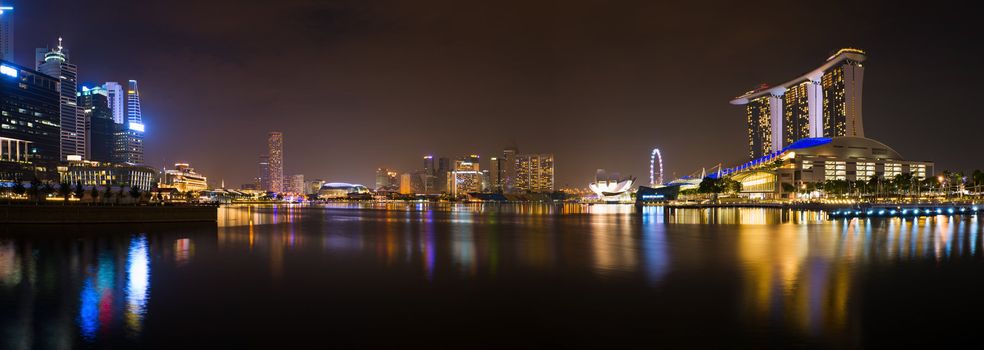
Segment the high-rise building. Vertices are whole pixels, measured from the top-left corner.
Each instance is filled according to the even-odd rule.
[[[502,178],[500,181],[502,182],[503,192],[510,192],[513,190],[514,186],[516,171],[516,156],[518,153],[518,148],[514,147],[508,147],[503,150],[503,155],[501,159],[502,169]]]
[[[400,175],[399,186],[399,194],[413,194],[414,192],[411,185],[411,181],[412,175],[409,173],[404,173]]]
[[[86,138],[85,131],[86,127],[85,118],[77,104],[78,74],[78,67],[70,62],[68,52],[64,50],[62,38],[59,38],[57,47],[50,49],[40,48],[35,52],[39,53],[44,49],[43,60],[38,62],[37,67],[39,71],[50,76],[59,78],[60,86],[60,159],[65,160],[69,156],[85,156],[86,148],[85,142]]]
[[[438,158],[438,163],[436,177],[435,181],[436,183],[436,188],[435,192],[449,192],[450,189],[447,186],[450,171],[452,170],[449,158],[445,157]]]
[[[862,111],[863,62],[866,58],[865,53],[859,49],[844,48],[830,56],[822,66],[797,78],[776,86],[763,86],[733,99],[730,104],[745,106],[748,129],[749,155],[753,159],[775,153],[803,138],[835,137],[846,136],[864,137]]]
[[[464,171],[468,170],[475,171],[480,171],[479,155],[471,155],[462,158],[455,161],[454,170],[459,171]]]
[[[14,62],[14,37],[13,12],[13,7],[0,4],[0,59],[10,62]]]
[[[306,194],[304,176],[303,174],[294,174],[289,177],[289,180],[286,186],[286,190],[291,193],[298,194]]]
[[[108,92],[100,87],[91,88],[83,87],[82,91],[78,93],[78,106],[82,110],[86,126],[86,144],[87,148],[85,159],[101,162],[112,162],[114,159],[113,155],[115,147],[115,123],[112,118],[112,112],[109,107]]]
[[[119,105],[120,101],[118,95],[107,88],[107,95],[113,95],[109,99],[110,107],[114,114],[114,124],[116,130],[114,156],[115,162],[133,164],[143,164],[144,160],[144,143],[145,127],[142,121],[141,103],[140,94],[136,80],[129,80],[128,89],[126,93],[126,104],[125,109],[126,117],[123,124],[115,123],[116,118],[116,113],[120,110]],[[106,84],[111,88],[115,88],[111,83]]]
[[[470,193],[482,192],[482,172],[477,170],[454,170],[449,173],[447,183],[448,193],[453,196],[458,197]]]
[[[515,174],[514,191],[540,193],[554,191],[554,158],[552,154],[523,154],[515,156]]]
[[[398,191],[400,184],[399,173],[395,171],[385,168],[379,168],[376,170],[375,183],[375,191]]]
[[[501,159],[500,157],[490,157],[489,176],[489,186],[490,191],[495,193],[499,193],[503,192],[503,170]]]
[[[108,104],[111,111],[113,120],[117,124],[125,124],[128,119],[126,112],[126,95],[121,85],[116,82],[105,82],[102,87],[107,92],[108,100]]]
[[[426,155],[428,156],[424,156],[424,169],[423,167],[424,172],[428,174],[433,175],[435,174],[436,170],[434,166],[435,165],[434,158],[432,155]]]
[[[269,133],[268,138],[269,162],[269,191],[280,193],[284,191],[284,163],[283,140],[283,133],[275,131]]]
[[[256,188],[263,191],[270,191],[270,170],[269,155],[260,155],[258,162],[259,173],[255,181]]]
[[[24,163],[32,163],[36,166],[43,167],[53,175],[60,156],[60,138],[59,133],[60,111],[60,98],[57,79],[33,70],[5,61],[0,61],[0,121],[3,125],[0,132],[3,160]]]

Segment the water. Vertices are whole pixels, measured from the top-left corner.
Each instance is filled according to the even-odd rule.
[[[218,225],[141,225],[5,226],[0,229],[0,349],[91,347],[326,347],[341,345],[488,347],[610,346],[633,344],[665,348],[726,347],[831,348],[914,347],[980,347],[984,344],[980,316],[984,310],[984,273],[981,220],[971,216],[941,216],[915,219],[825,220],[821,213],[766,209],[666,210],[651,207],[638,214],[632,206],[586,205],[338,205],[327,207],[222,207]]]

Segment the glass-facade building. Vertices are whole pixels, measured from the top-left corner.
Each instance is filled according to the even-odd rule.
[[[90,88],[84,87],[78,94],[78,104],[83,113],[86,123],[86,140],[87,150],[85,159],[102,162],[112,162],[115,148],[116,133],[117,129],[110,109],[108,92],[100,87]]]
[[[749,143],[749,158],[754,159],[778,152],[785,147],[805,138],[832,137],[864,137],[862,111],[863,62],[866,57],[862,50],[846,48],[839,51],[833,55],[820,67],[806,74],[776,86],[764,86],[731,100],[732,105],[745,105]]]
[[[60,155],[60,99],[58,87],[58,80],[42,73],[0,59],[0,137],[5,139],[23,141],[19,143],[15,141],[11,142],[14,147],[3,147],[3,159],[15,159],[19,162],[29,162],[41,171],[42,175],[53,175]],[[11,165],[15,168],[23,170],[24,165]],[[17,147],[18,144],[27,147],[27,150]]]

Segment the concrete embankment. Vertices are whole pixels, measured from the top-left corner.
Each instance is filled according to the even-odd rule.
[[[50,204],[18,204],[0,204],[0,223],[35,224],[111,223],[149,223],[172,222],[217,222],[217,206],[209,205],[141,206],[64,205]]]

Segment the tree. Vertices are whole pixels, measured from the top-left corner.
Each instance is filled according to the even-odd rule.
[[[31,185],[30,189],[28,189],[29,196],[37,201],[38,201],[42,200],[40,198],[42,189],[42,185],[40,181],[36,178],[31,181]]]
[[[113,199],[114,194],[110,185],[106,185],[103,196],[103,200],[107,202],[108,202]]]
[[[971,178],[974,184],[975,192],[981,193],[984,188],[984,173],[979,169],[977,169],[972,172]]]
[[[93,186],[90,191],[90,196],[93,203],[97,203],[100,193],[97,188],[96,186]]]
[[[129,195],[136,201],[138,200],[142,193],[139,187],[137,186],[131,186],[130,188]]]
[[[13,188],[13,192],[19,196],[23,196],[27,190],[23,183],[18,181]]]
[[[51,183],[45,183],[41,188],[40,193],[42,197],[42,199],[45,198],[51,194],[55,192],[55,190],[54,185],[53,187]]]
[[[63,198],[65,202],[67,202],[71,196],[72,190],[71,186],[68,183],[62,182],[59,185],[58,190],[57,190],[59,195]]]
[[[83,186],[80,181],[75,184],[74,194],[80,201],[83,199],[85,191]]]

